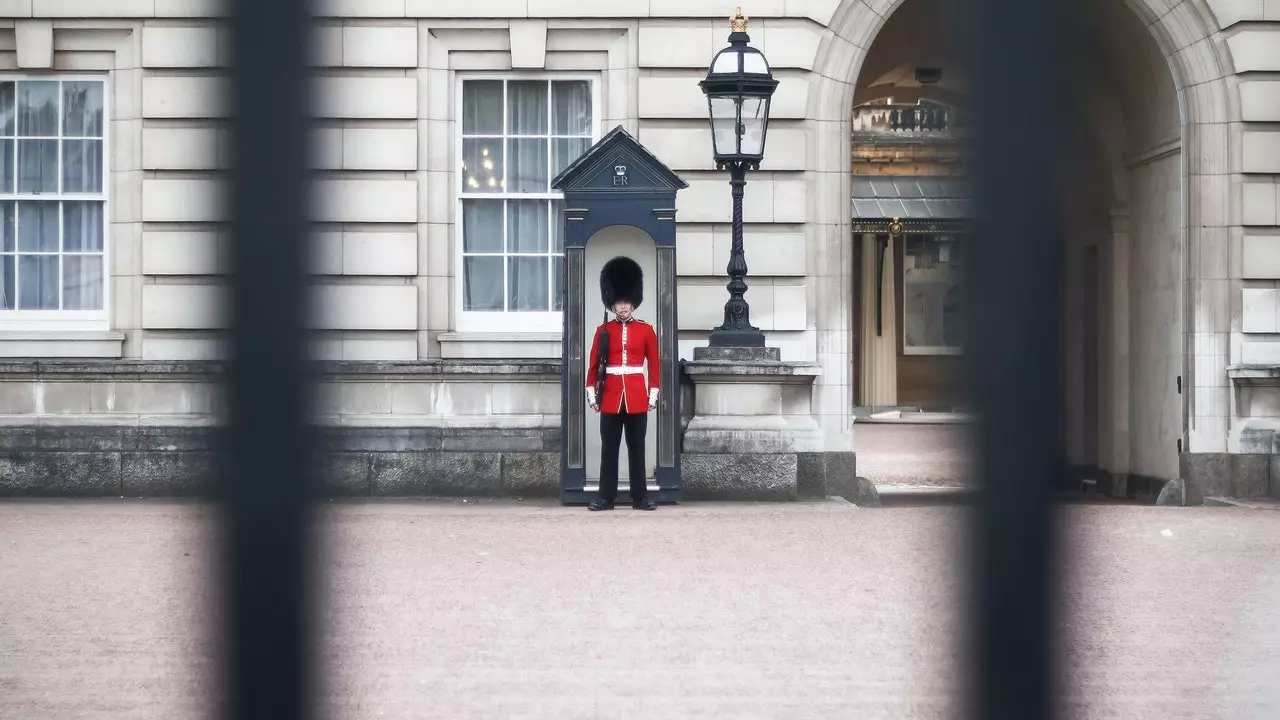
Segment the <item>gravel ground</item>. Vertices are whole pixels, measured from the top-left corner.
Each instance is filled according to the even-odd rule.
[[[960,686],[959,601],[965,508],[870,509],[832,502],[782,505],[691,504],[650,513],[593,513],[541,504],[377,503],[327,506],[324,511],[323,689],[316,694],[324,718],[954,718]],[[207,506],[151,502],[0,503],[0,718],[55,720],[62,718],[164,719],[208,717],[214,685],[209,546],[213,515]],[[1280,718],[1280,513],[1226,508],[1173,508],[1091,505],[1063,509],[1069,570],[1064,581],[1064,718],[1120,720]]]

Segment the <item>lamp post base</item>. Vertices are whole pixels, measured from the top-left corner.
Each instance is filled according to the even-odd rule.
[[[721,361],[750,363],[757,362],[781,362],[780,349],[775,347],[757,346],[720,346],[713,345],[704,347],[694,347],[694,361]]]
[[[730,328],[720,327],[712,329],[709,335],[709,344],[713,347],[765,347],[765,334],[757,328]]]

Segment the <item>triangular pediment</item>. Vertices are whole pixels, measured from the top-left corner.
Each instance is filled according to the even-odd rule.
[[[552,181],[552,188],[568,194],[584,193],[599,194],[669,193],[674,195],[678,190],[688,187],[687,183],[649,151],[621,126],[617,126],[566,168]]]

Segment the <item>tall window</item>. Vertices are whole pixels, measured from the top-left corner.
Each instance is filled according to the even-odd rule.
[[[551,190],[550,180],[591,146],[595,133],[592,84],[588,79],[467,79],[462,82],[460,168],[462,275],[461,289],[463,314],[486,313],[497,319],[497,313],[551,314],[561,311],[563,240],[563,199]]]
[[[963,322],[961,244],[955,235],[905,235],[903,278],[904,310],[903,327],[903,346],[905,354],[960,354],[963,343],[962,326]]]
[[[106,291],[105,138],[107,132],[103,81],[88,79],[0,80],[0,224],[0,321],[46,319],[98,319],[104,316]]]

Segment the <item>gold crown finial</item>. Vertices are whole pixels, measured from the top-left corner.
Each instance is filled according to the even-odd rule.
[[[748,17],[742,14],[741,7],[736,8],[735,14],[730,19],[732,32],[739,33],[743,33],[747,32],[748,22]]]

